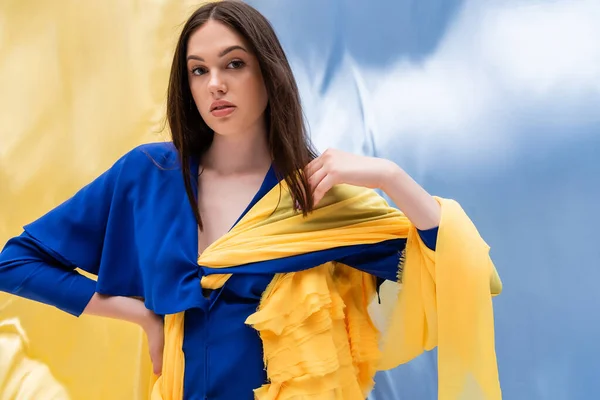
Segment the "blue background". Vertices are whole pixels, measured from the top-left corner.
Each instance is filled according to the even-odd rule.
[[[492,248],[492,255],[504,283],[504,293],[495,300],[497,354],[504,399],[600,399],[600,344],[600,318],[597,311],[600,301],[597,286],[600,279],[600,248],[597,235],[600,161],[600,1],[531,1],[381,0],[375,1],[323,0],[283,1],[249,1],[271,20],[285,48],[301,89],[305,110],[315,144],[321,150],[331,147],[389,158],[398,163],[433,194],[458,199]],[[436,355],[433,351],[393,371],[378,374],[372,399],[436,399]]]

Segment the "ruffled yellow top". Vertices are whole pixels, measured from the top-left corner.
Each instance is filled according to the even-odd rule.
[[[335,186],[307,218],[294,211],[291,197],[283,182],[261,199],[229,233],[211,245],[199,258],[199,264],[213,268],[223,268],[223,274],[206,276],[201,282],[203,288],[218,289],[228,280],[227,267],[290,256],[348,245],[372,244],[392,239],[407,238],[407,244],[399,268],[399,282],[382,296],[381,305],[373,301],[376,293],[374,277],[339,263],[331,262],[304,271],[276,275],[264,294],[257,311],[245,321],[258,331],[263,342],[264,358],[269,383],[255,390],[255,400],[364,400],[372,387],[376,370],[393,368],[414,358],[424,351],[438,347],[439,400],[501,399],[495,351],[492,295],[499,294],[503,286],[489,257],[489,248],[459,204],[452,200],[438,198],[442,213],[435,252],[431,250],[420,240],[417,230],[404,215],[371,190],[345,185]],[[183,313],[166,316],[163,374],[153,386],[152,400],[181,400],[183,395],[184,356],[182,352],[183,334]],[[383,320],[382,326],[375,326],[375,319]]]

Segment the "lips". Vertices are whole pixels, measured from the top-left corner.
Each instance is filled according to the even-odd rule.
[[[212,103],[210,108],[210,112],[214,117],[218,118],[222,118],[227,117],[233,113],[236,109],[236,106],[234,104],[224,100],[220,100]]]
[[[233,108],[236,106],[232,103],[224,100],[219,100],[214,102],[213,102],[210,107],[210,112],[221,110],[224,110],[229,108]]]

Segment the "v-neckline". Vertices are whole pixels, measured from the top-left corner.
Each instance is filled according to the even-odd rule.
[[[272,162],[264,177],[260,186],[249,203],[241,214],[227,232],[215,240],[204,249],[202,253],[199,252],[198,243],[198,227],[194,219],[195,235],[192,236],[195,238],[195,244],[196,264],[198,264],[198,260],[200,259],[201,255],[215,243],[231,232],[240,221],[247,213],[277,182],[275,175],[274,166]],[[199,159],[193,158],[191,162],[192,171],[194,171],[194,183],[192,186],[195,198],[198,199],[198,183],[199,163]],[[272,181],[274,185],[269,185]],[[268,184],[270,187],[267,188]]]
[[[266,191],[265,188],[269,182],[270,175],[274,172],[272,163],[264,176],[261,184],[251,200],[235,222],[229,229],[225,235],[231,231],[250,210],[254,206],[271,188],[270,186]]]

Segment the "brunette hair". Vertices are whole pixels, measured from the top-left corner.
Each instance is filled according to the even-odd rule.
[[[197,9],[186,22],[177,43],[172,64],[168,87],[167,104],[167,119],[170,129],[173,143],[179,153],[185,188],[199,227],[203,227],[202,221],[192,187],[192,174],[190,163],[192,157],[201,157],[210,147],[214,137],[214,133],[202,118],[194,103],[189,85],[186,62],[188,40],[193,33],[209,20],[217,21],[232,29],[245,38],[252,52],[258,59],[269,99],[265,115],[269,148],[276,172],[280,178],[284,178],[288,186],[294,202],[305,214],[313,209],[313,199],[305,175],[298,173],[317,155],[308,137],[303,117],[299,93],[292,71],[282,47],[269,21],[257,10],[241,1],[231,0],[223,0],[216,2],[210,2]]]

